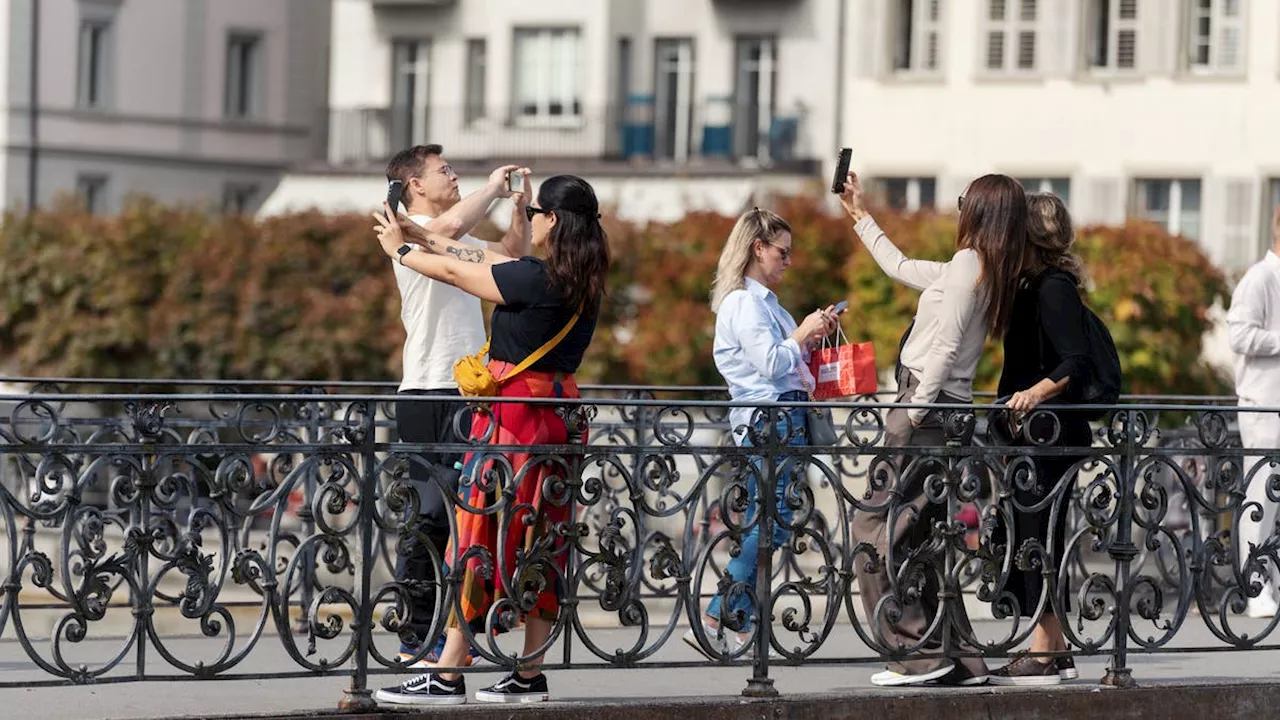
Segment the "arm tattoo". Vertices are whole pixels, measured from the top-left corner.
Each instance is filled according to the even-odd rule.
[[[483,262],[485,255],[485,250],[477,248],[451,247],[447,248],[447,252],[463,262],[479,263]]]

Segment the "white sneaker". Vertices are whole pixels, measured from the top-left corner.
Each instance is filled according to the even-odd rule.
[[[1274,617],[1280,610],[1280,605],[1269,588],[1264,588],[1263,592],[1257,598],[1253,598],[1247,601],[1246,615],[1250,618],[1261,618],[1268,619]]]
[[[945,664],[930,672],[917,675],[906,675],[887,669],[872,676],[871,681],[875,686],[887,687],[904,686],[921,684],[939,679],[951,673],[954,668],[954,664]]]
[[[720,656],[708,654],[699,643],[697,636],[692,627],[681,636],[684,642],[705,656],[709,659],[718,661],[723,659],[735,657],[748,641],[735,632],[729,631],[725,632],[723,637],[719,637],[719,629],[708,626],[704,622],[703,631],[713,652]],[[783,661],[784,657],[771,646],[769,652],[769,660],[774,661]],[[755,657],[755,649],[753,645],[745,650],[741,657],[750,659]]]
[[[690,627],[682,636],[683,641],[710,660],[720,660],[727,652],[724,639],[718,637],[718,630],[710,627],[704,623],[702,628],[711,652],[706,651],[700,643],[694,628]],[[733,636],[733,633],[727,633],[725,638]]]

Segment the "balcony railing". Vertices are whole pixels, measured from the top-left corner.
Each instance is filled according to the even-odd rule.
[[[0,633],[16,636],[33,665],[51,677],[76,682],[352,674],[347,707],[368,706],[370,674],[408,672],[397,656],[397,629],[410,617],[412,588],[394,581],[393,569],[418,513],[406,472],[426,451],[529,452],[556,468],[542,483],[544,507],[561,507],[563,518],[511,566],[489,557],[483,564],[506,588],[553,571],[548,589],[562,600],[547,669],[748,664],[748,692],[769,694],[771,665],[874,661],[917,649],[952,655],[957,637],[988,657],[1005,657],[1026,640],[1039,617],[1056,614],[1074,652],[1111,656],[1108,683],[1128,683],[1130,653],[1180,652],[1171,642],[1193,623],[1202,623],[1221,641],[1206,652],[1274,648],[1274,624],[1244,618],[1245,605],[1279,561],[1274,527],[1242,548],[1238,523],[1261,512],[1255,499],[1279,450],[1241,450],[1232,423],[1246,409],[1184,400],[1121,405],[1094,426],[1091,448],[1004,444],[987,430],[992,405],[939,406],[946,443],[937,447],[885,447],[887,404],[873,398],[833,405],[840,441],[829,447],[788,446],[784,434],[758,433],[753,448],[737,447],[728,437],[728,406],[715,389],[584,388],[584,401],[551,401],[573,431],[566,446],[508,447],[477,442],[427,446],[400,442],[393,432],[396,398],[386,387],[355,384],[293,385],[285,395],[268,383],[180,383],[196,392],[156,395],[143,383],[125,383],[126,393],[83,393],[77,381],[55,381],[0,400],[0,511],[6,595],[0,613]],[[744,599],[760,622],[747,651],[727,656],[698,635],[717,663],[657,662],[651,656],[678,637],[716,591]],[[933,515],[921,554],[887,556],[850,534],[860,516],[885,512]],[[1041,507],[1058,506],[1068,517],[1063,547],[1013,543],[994,521],[1029,509],[1019,493],[1041,484]],[[506,633],[537,596],[517,591],[470,640],[481,656],[501,669],[515,667],[520,655]],[[724,574],[747,532],[758,525],[764,538],[780,526],[790,538],[777,553],[752,557],[764,582],[750,588]],[[909,649],[892,644],[881,631],[903,607],[928,601],[928,635]],[[464,491],[480,483],[508,511],[521,476],[499,461],[486,472],[463,476]],[[1037,569],[1048,590],[1036,607],[1017,607],[1003,589],[1014,567]],[[888,571],[892,590],[871,620],[856,598],[863,578]],[[1077,457],[1075,482],[1037,477],[1031,459],[1067,453]],[[870,491],[920,481],[925,508],[909,508],[892,493],[881,507],[870,503]],[[965,594],[992,605],[996,621],[975,629],[955,620]],[[437,568],[428,583],[444,607],[459,608],[460,575]],[[77,653],[78,645],[113,622],[124,629],[112,652]],[[204,644],[197,659],[157,627],[186,623]],[[249,656],[282,650],[291,665],[266,672],[247,672]],[[750,498],[749,482],[767,499],[782,482],[788,510]],[[30,634],[42,622],[53,634],[38,644]],[[741,629],[745,616],[727,613],[724,626]],[[1171,412],[1185,419],[1179,429],[1164,428]],[[959,520],[967,508],[980,519],[972,526]],[[1045,412],[1039,419],[1052,431],[1057,419]],[[620,632],[635,639],[617,646]]]
[[[367,169],[380,168],[396,150],[416,144],[435,143],[443,145],[452,161],[475,161],[564,159],[651,162],[664,165],[735,164],[750,167],[793,169],[812,166],[812,156],[803,145],[803,117],[784,113],[737,112],[729,101],[705,103],[685,109],[680,118],[656,118],[650,102],[634,102],[624,106],[581,109],[553,115],[522,115],[518,108],[482,109],[471,107],[409,107],[331,108],[324,111],[328,144],[317,148],[317,158],[331,166]]]

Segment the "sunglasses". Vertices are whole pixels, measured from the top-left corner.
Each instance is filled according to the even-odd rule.
[[[958,197],[957,204],[957,210],[961,210],[963,206],[964,198],[963,194],[962,195]]]
[[[540,208],[533,205],[527,205],[525,208],[525,212],[527,219],[531,222],[535,215],[540,214],[549,214],[553,212],[552,210]]]
[[[778,250],[781,258],[784,261],[788,261],[792,256],[792,248],[785,248],[768,241],[764,241],[765,244]]]

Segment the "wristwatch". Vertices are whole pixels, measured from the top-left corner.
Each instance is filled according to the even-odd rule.
[[[400,246],[397,250],[397,256],[396,261],[403,265],[405,256],[414,249],[413,245],[407,243]]]

